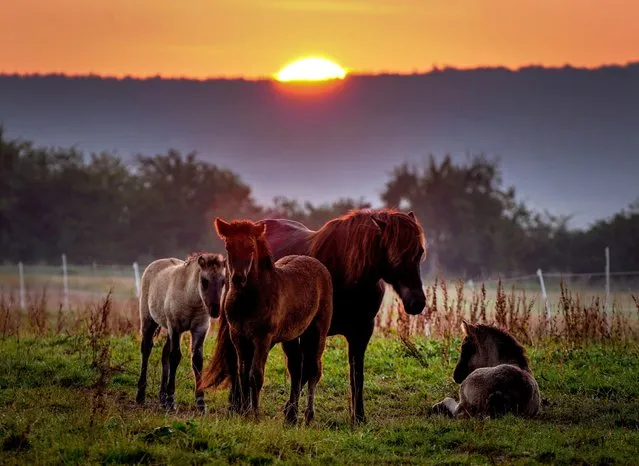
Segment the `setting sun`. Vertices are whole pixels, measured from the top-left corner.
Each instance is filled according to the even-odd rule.
[[[300,81],[322,81],[336,79],[343,79],[347,74],[346,70],[337,64],[329,60],[321,58],[306,58],[294,62],[286,66],[276,74],[276,79],[281,82]]]

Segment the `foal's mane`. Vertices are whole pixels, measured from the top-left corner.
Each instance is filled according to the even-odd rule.
[[[491,336],[498,347],[501,354],[507,353],[509,357],[511,357],[517,360],[522,368],[528,368],[528,360],[525,349],[514,336],[504,329],[490,325],[480,324],[476,324],[475,327],[478,333]]]
[[[421,246],[425,250],[425,239],[423,230],[417,221],[407,214],[391,209],[355,209],[342,216],[331,220],[313,234],[310,246],[311,255],[323,262],[332,273],[342,277],[346,284],[354,284],[368,271],[374,268],[378,263],[382,254],[386,254],[390,265],[396,266],[407,256],[416,261]],[[374,218],[382,225],[381,231],[375,223]]]
[[[192,252],[185,258],[184,262],[184,266],[187,267],[194,261],[197,261],[198,257],[203,254],[207,254],[204,252]]]
[[[186,267],[190,266],[193,262],[197,262],[198,258],[201,256],[215,256],[219,257],[220,255],[216,253],[206,252],[198,251],[200,252],[193,252],[191,253],[185,258],[183,266]],[[214,264],[218,265],[218,261],[217,258],[214,262]],[[209,262],[210,266],[211,262]]]

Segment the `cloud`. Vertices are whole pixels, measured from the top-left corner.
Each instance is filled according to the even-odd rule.
[[[257,6],[269,9],[303,12],[335,13],[342,14],[386,14],[396,12],[398,9],[397,5],[388,4],[387,2],[356,0],[308,0],[304,1],[296,0],[257,0]]]

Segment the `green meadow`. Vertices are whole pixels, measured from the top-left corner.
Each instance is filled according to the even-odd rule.
[[[500,419],[454,420],[428,415],[428,407],[446,396],[457,396],[457,387],[451,376],[458,353],[458,338],[441,341],[415,336],[413,352],[395,335],[375,334],[366,356],[365,403],[368,422],[360,427],[350,426],[348,408],[348,372],[345,340],[331,336],[324,357],[324,373],[318,389],[315,421],[312,426],[284,427],[282,410],[289,388],[281,347],[275,347],[270,353],[261,403],[262,415],[258,422],[226,414],[227,390],[206,393],[208,413],[201,416],[195,413],[188,336],[183,337],[183,358],[177,373],[176,392],[178,412],[166,414],[156,401],[160,378],[161,340],[156,342],[150,361],[147,404],[139,407],[134,401],[139,366],[138,337],[133,331],[127,335],[95,335],[87,331],[47,333],[39,337],[24,331],[22,335],[4,335],[0,343],[0,464],[438,464],[636,464],[639,457],[639,344],[634,340],[566,344],[555,338],[526,347],[544,399],[543,413],[535,420],[523,420],[510,415]],[[211,335],[206,344],[207,360],[216,340]]]

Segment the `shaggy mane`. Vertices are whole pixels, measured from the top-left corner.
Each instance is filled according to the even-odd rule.
[[[421,225],[408,214],[391,209],[359,209],[353,210],[342,216],[329,221],[313,235],[311,242],[311,255],[322,261],[333,274],[342,276],[345,284],[353,284],[379,263],[381,254],[387,254],[390,265],[396,266],[408,256],[413,261],[420,252],[420,245],[425,252],[426,246],[425,237]],[[381,234],[373,219],[382,224]]]

